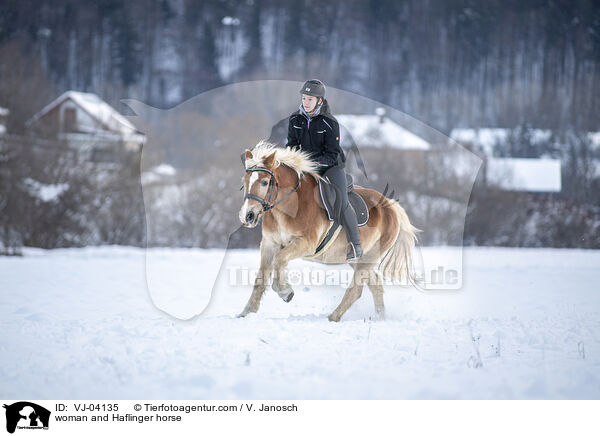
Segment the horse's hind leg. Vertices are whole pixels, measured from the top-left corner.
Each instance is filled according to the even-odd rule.
[[[368,284],[373,296],[375,308],[377,314],[380,319],[385,319],[385,309],[383,295],[384,291],[383,286],[383,282],[380,276],[376,273],[374,269],[371,269],[370,272],[369,284]]]
[[[365,282],[369,277],[369,270],[364,268],[362,264],[356,264],[355,271],[351,284],[347,289],[345,294],[342,300],[336,309],[329,315],[328,319],[331,321],[338,322],[346,311],[360,298]]]

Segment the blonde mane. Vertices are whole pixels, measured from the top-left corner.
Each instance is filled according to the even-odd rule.
[[[287,166],[296,171],[300,177],[303,174],[311,174],[316,180],[323,179],[318,173],[319,165],[310,158],[309,154],[301,150],[293,149],[289,147],[284,148],[268,142],[262,139],[252,150],[252,158],[246,160],[246,168],[257,166],[264,164],[264,159],[275,151],[276,167],[282,164]]]

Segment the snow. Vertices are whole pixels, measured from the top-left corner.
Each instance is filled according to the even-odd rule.
[[[10,111],[6,108],[0,107],[0,117],[4,118],[9,116]],[[4,124],[0,123],[0,136],[5,134],[7,129],[6,130],[6,126]],[[1,120],[0,118],[0,121],[4,121],[6,120]]]
[[[234,73],[239,72],[242,67],[242,61],[247,52],[250,47],[249,41],[245,34],[239,29],[240,19],[233,17],[224,17],[222,20],[223,28],[217,30],[216,47],[218,53],[217,64],[220,76],[226,80],[231,78]]]
[[[227,16],[226,16],[222,18],[221,23],[226,26],[236,26],[240,24],[240,20],[238,18]]]
[[[142,173],[141,178],[142,185],[144,185],[159,182],[171,178],[175,176],[177,172],[173,166],[166,164],[160,164]]]
[[[594,150],[600,150],[600,132],[589,132],[587,135],[588,139],[591,143],[593,151]]]
[[[450,134],[450,138],[455,141],[464,144],[469,144],[478,145],[487,156],[493,156],[495,147],[499,144],[506,143],[511,133],[511,129],[501,128],[454,128]],[[530,141],[535,144],[549,140],[552,134],[551,130],[537,129],[527,129],[530,136]]]
[[[506,190],[537,192],[561,192],[561,161],[557,159],[537,159],[515,158],[491,158],[490,156],[487,160],[486,178],[488,183],[493,183]]]
[[[158,165],[152,169],[153,172],[159,175],[168,176],[173,176],[177,173],[174,167],[170,165],[166,164],[161,164],[159,165]]]
[[[600,398],[600,291],[600,250],[469,248],[464,250],[464,285],[461,291],[419,292],[411,288],[386,288],[387,321],[374,321],[372,297],[367,289],[339,323],[327,322],[327,314],[339,303],[344,291],[342,285],[296,287],[296,297],[287,305],[268,288],[258,313],[243,319],[234,318],[248,300],[250,285],[221,286],[219,281],[208,309],[200,316],[185,322],[166,315],[165,310],[184,315],[194,314],[193,305],[203,306],[225,254],[224,250],[175,249],[149,250],[164,272],[177,265],[179,281],[148,294],[145,250],[125,247],[47,250],[24,248],[24,258],[0,258],[0,356],[0,393],[5,398],[71,399],[142,398],[318,398],[359,399],[392,398],[482,398],[505,399],[542,398]],[[257,250],[231,250],[226,257],[254,268],[259,262]],[[196,303],[191,303],[179,288],[188,273],[197,281]],[[325,266],[296,260],[290,266],[308,267],[312,271],[324,270]],[[425,256],[434,256],[457,248],[423,248]],[[227,270],[219,272],[219,280],[230,276]]]
[[[543,129],[530,129],[531,138],[531,142],[534,143],[539,143],[549,141],[552,135],[552,131],[551,130]]]
[[[600,178],[600,159],[592,159],[591,161],[591,165],[592,169],[591,171],[592,177],[596,178]]]
[[[45,202],[49,202],[56,201],[65,191],[69,189],[69,183],[53,184],[45,184],[33,179],[29,178],[25,178],[23,181],[27,187],[30,194],[35,197]]]
[[[405,129],[387,117],[383,117],[383,122],[380,122],[382,116],[378,115],[351,115],[343,114],[335,116],[341,127],[345,127],[359,147],[389,147],[407,150],[427,150],[431,147],[426,141]],[[344,134],[344,129],[340,129],[341,133],[340,143],[345,146],[348,140]]]
[[[503,143],[506,141],[510,132],[509,129],[497,128],[482,128],[478,129],[464,128],[454,128],[450,134],[450,138],[460,143],[467,144],[477,144],[481,146],[486,155],[492,156],[494,147],[498,144]]]

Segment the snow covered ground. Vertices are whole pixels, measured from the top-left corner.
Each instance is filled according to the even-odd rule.
[[[145,250],[123,247],[53,250],[26,249],[24,258],[0,258],[0,397],[49,399],[210,398],[328,398],[351,399],[390,398],[600,398],[600,251],[538,249],[466,248],[462,291],[423,293],[410,288],[386,289],[387,321],[373,321],[373,302],[368,289],[338,324],[327,322],[327,316],[340,301],[344,289],[340,286],[296,287],[296,297],[287,305],[268,289],[259,312],[244,319],[235,319],[249,296],[250,286],[220,286],[204,314],[186,321],[171,317],[166,311],[183,317],[194,313],[177,282],[167,282],[148,293]],[[223,254],[222,250],[176,250],[153,250],[151,276],[162,268],[185,275],[200,271],[197,280],[215,280]],[[227,255],[252,267],[258,263],[258,251],[236,250]],[[294,261],[297,267],[323,268],[316,264]],[[447,249],[425,248],[428,256]],[[201,294],[197,303],[205,305],[207,295]]]

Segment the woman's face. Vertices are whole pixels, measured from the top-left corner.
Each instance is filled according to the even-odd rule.
[[[317,103],[319,99],[316,97],[304,94],[301,95],[302,99],[302,103],[304,110],[308,113],[309,113],[313,112],[317,105]]]

